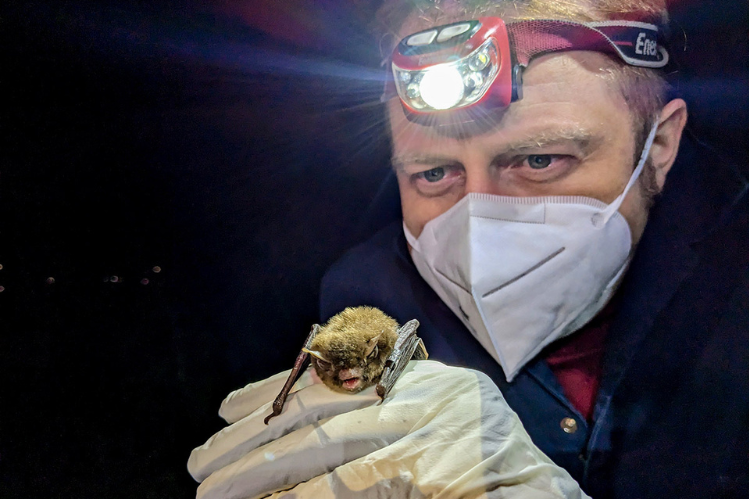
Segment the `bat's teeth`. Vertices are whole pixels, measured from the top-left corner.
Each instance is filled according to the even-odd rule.
[[[350,391],[358,389],[361,386],[362,382],[361,378],[357,377],[353,377],[342,381],[342,384],[343,388]]]

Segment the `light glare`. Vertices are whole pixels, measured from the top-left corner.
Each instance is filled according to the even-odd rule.
[[[425,103],[435,109],[440,110],[448,109],[456,105],[462,98],[464,94],[464,87],[463,80],[459,72],[455,67],[447,66],[438,67],[427,70],[420,83],[421,96]]]

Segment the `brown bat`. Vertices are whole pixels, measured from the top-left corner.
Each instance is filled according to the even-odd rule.
[[[280,414],[291,389],[305,368],[310,358],[317,374],[326,386],[335,391],[345,393],[356,393],[377,383],[376,392],[383,400],[387,395],[410,359],[426,359],[428,355],[422,341],[416,334],[419,323],[415,318],[400,328],[396,321],[377,308],[363,306],[347,308],[331,318],[324,326],[314,325],[296,361],[293,369],[283,388],[273,403],[273,412],[264,419],[266,424],[274,417]]]

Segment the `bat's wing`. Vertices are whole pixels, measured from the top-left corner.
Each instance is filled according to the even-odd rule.
[[[376,388],[377,393],[382,400],[387,396],[409,361],[412,359],[423,360],[429,357],[423,342],[416,334],[419,323],[415,318],[402,326],[398,331],[398,338],[391,354],[386,362],[379,382]]]
[[[318,333],[320,329],[320,325],[314,323],[302,349],[296,358],[294,366],[288,378],[281,391],[272,404],[272,413],[267,416],[264,421],[266,425],[269,423],[270,419],[280,414],[284,406],[286,400],[291,389],[307,366],[309,361],[309,354],[304,351],[304,349],[309,349],[315,337]]]

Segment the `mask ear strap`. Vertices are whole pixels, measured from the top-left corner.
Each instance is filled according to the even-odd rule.
[[[648,136],[642,151],[639,161],[624,190],[607,208],[598,214],[594,219],[594,225],[601,227],[606,224],[619,208],[627,194],[639,177],[643,169],[647,159],[657,131],[659,123],[656,120]]]
[[[403,224],[403,228],[404,234],[409,244],[414,250],[419,251],[420,249],[419,244],[417,238],[414,237],[406,226],[404,220]]]

